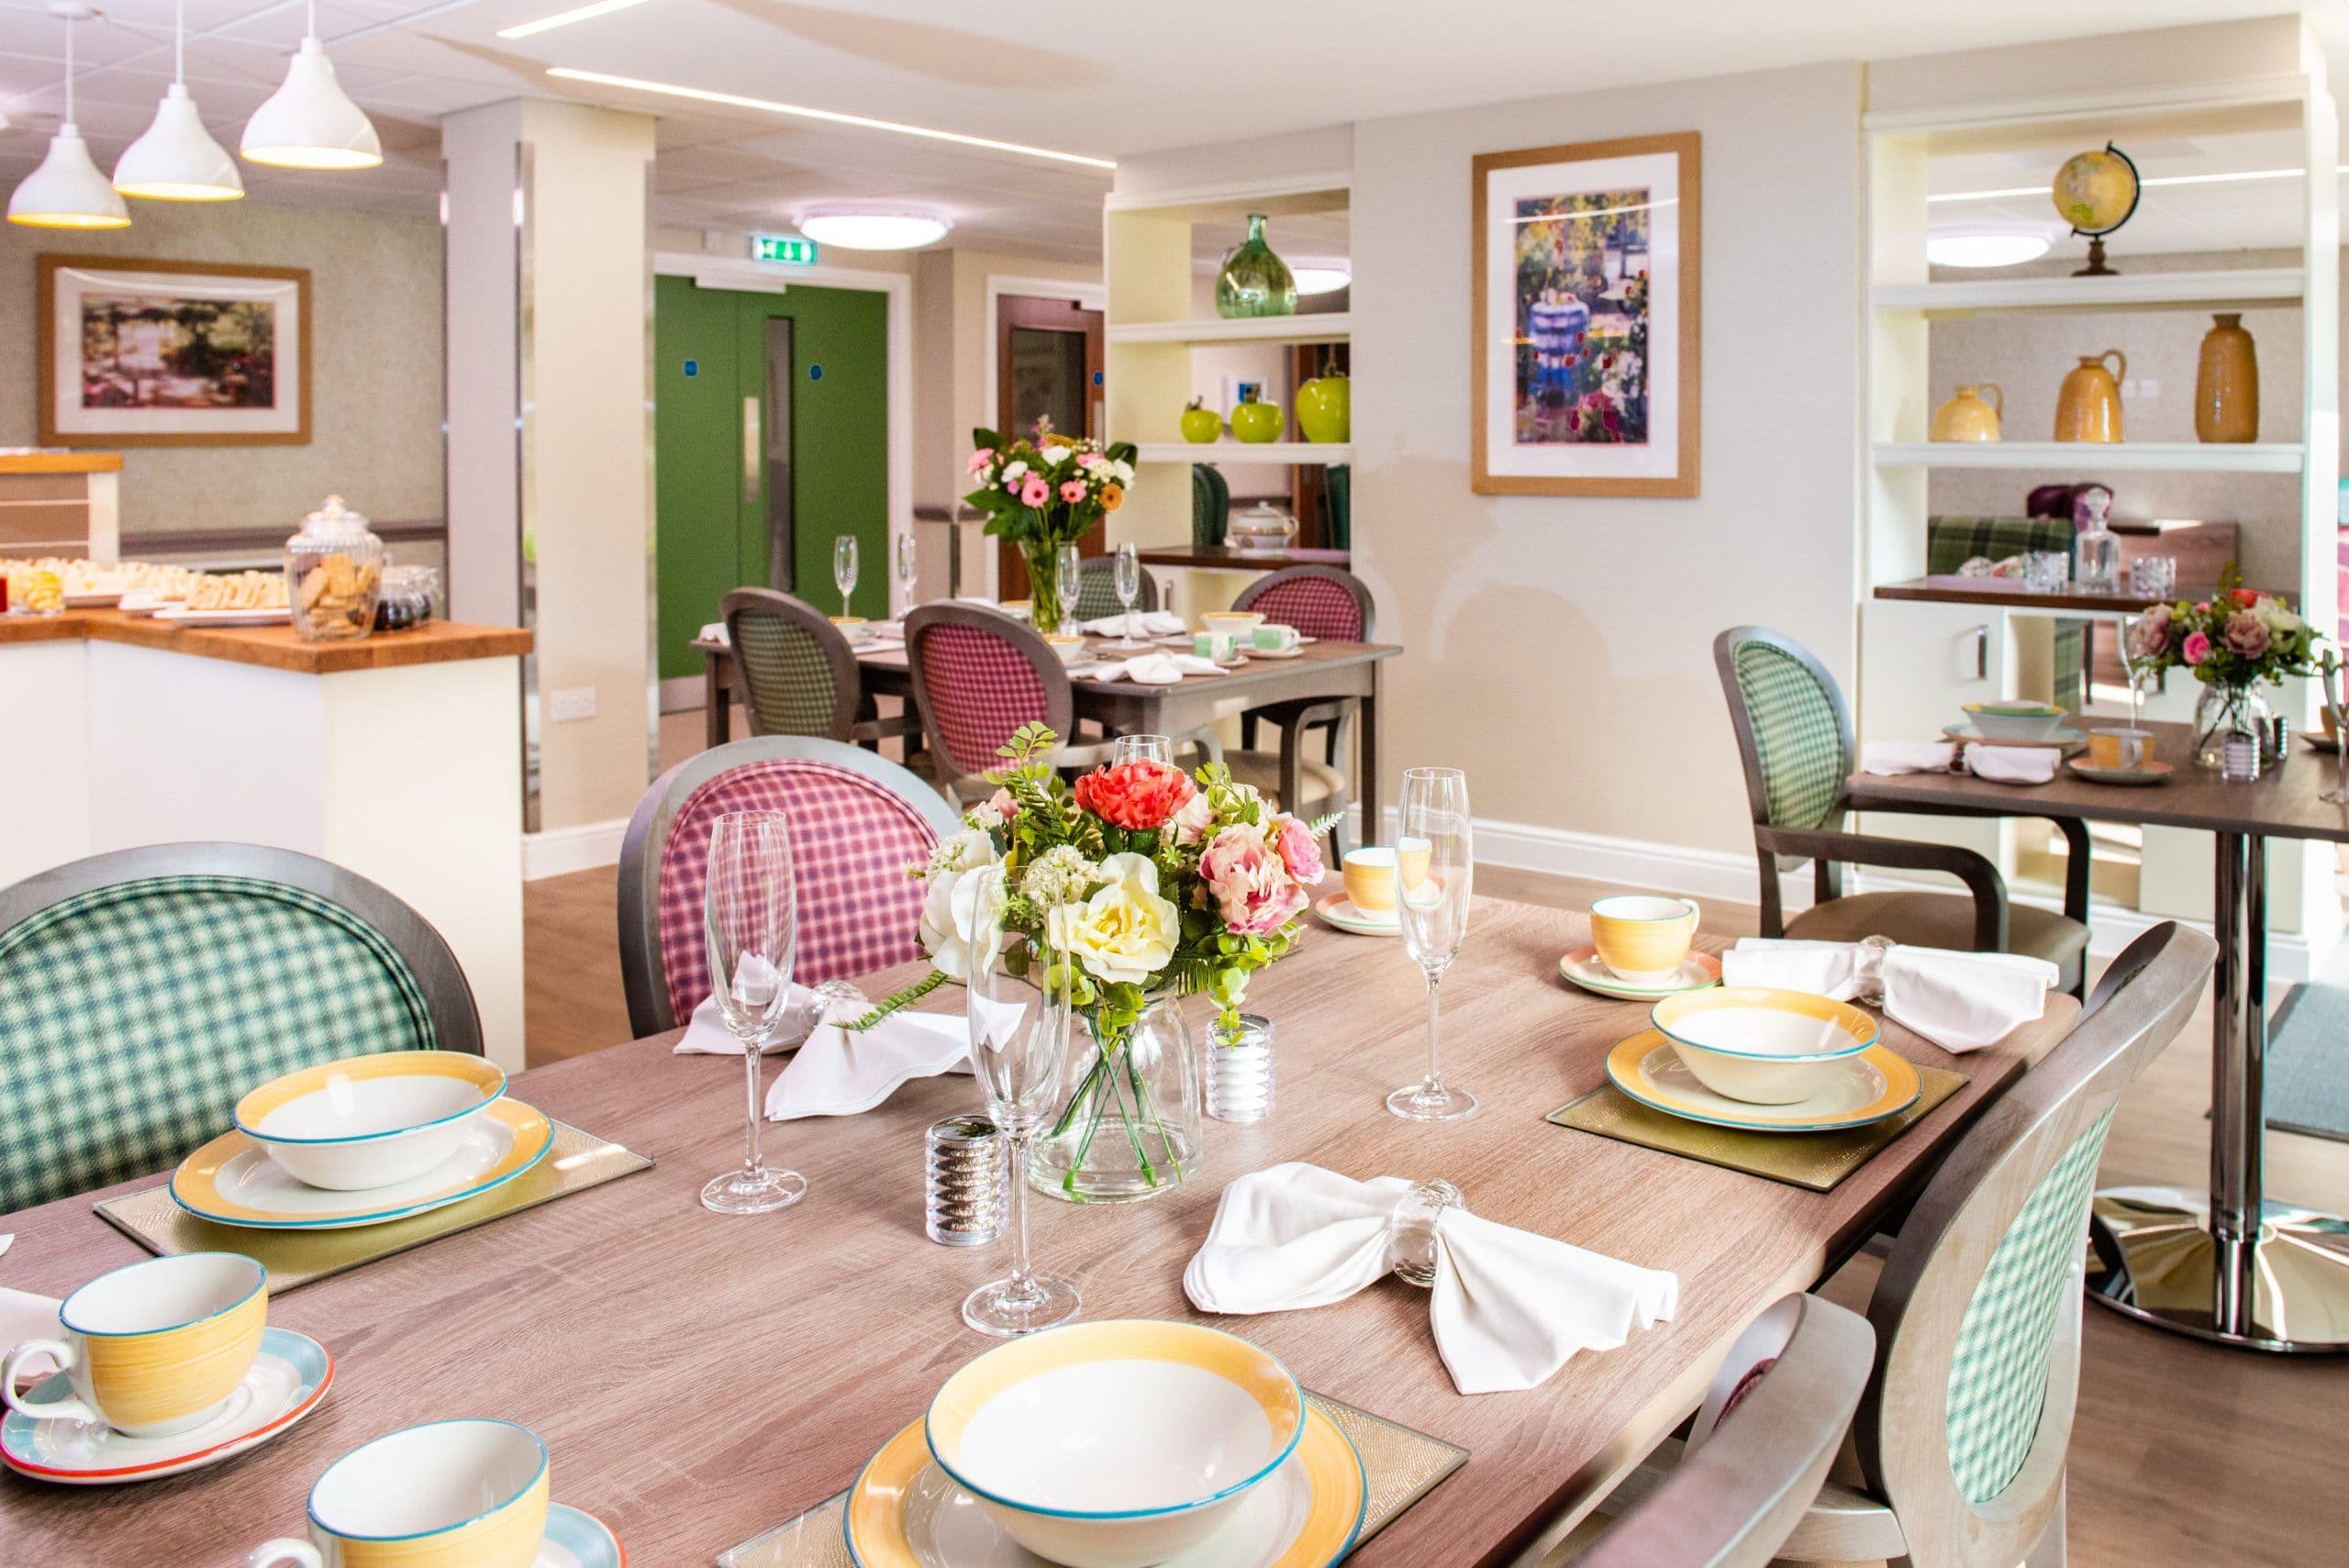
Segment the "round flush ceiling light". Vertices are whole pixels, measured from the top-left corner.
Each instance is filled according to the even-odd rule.
[[[952,226],[946,218],[921,213],[832,211],[808,213],[796,225],[802,234],[820,244],[852,250],[886,250],[915,249],[933,243],[948,233]]]
[[[1332,293],[1349,286],[1351,281],[1350,265],[1343,261],[1306,261],[1292,265],[1292,273],[1297,292],[1303,296]]]
[[[2043,230],[2024,226],[1971,225],[1935,225],[1929,233],[1926,249],[1929,262],[1935,265],[1974,269],[2012,266],[2038,259],[2049,251],[2054,238]]]

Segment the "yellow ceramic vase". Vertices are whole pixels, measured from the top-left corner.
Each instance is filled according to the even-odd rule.
[[[2126,377],[2126,356],[2115,348],[2094,357],[2086,356],[2065,375],[2060,389],[2053,432],[2054,440],[2116,443],[2122,440],[2122,417],[2119,381]],[[2107,369],[2106,360],[2116,361],[2117,369]]]
[[[2003,391],[1993,382],[1957,387],[1955,395],[1934,414],[1930,438],[1936,441],[1996,441],[2000,439],[2003,413]],[[1981,395],[1986,390],[1991,395],[1987,401]]]
[[[2251,334],[2242,327],[2240,313],[2215,314],[2213,326],[2201,340],[2196,393],[2195,423],[2199,440],[2208,443],[2248,443],[2257,440],[2259,408],[2255,348]]]

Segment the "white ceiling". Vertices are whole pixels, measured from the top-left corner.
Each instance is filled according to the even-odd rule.
[[[521,40],[497,39],[495,30],[564,8],[568,0],[321,0],[318,25],[344,83],[384,131],[388,164],[372,173],[320,175],[248,170],[257,199],[429,212],[440,186],[437,117],[455,109],[523,95],[580,98],[661,115],[656,215],[676,227],[782,228],[806,205],[838,198],[904,201],[953,216],[961,242],[1045,255],[1094,256],[1108,172],[870,130],[716,108],[547,78],[550,64],[674,83],[1104,157],[1445,106],[1828,59],[1876,58],[2270,13],[2290,0],[1978,0],[1962,6],[1887,5],[1880,0],[1648,0],[1634,24],[1609,28],[1599,55],[1556,0],[1471,0],[1432,14],[1419,0],[1358,0],[1338,6],[1273,3],[1234,12],[1188,0],[1119,0],[1107,6],[1019,0],[945,7],[931,0],[658,0]],[[172,0],[95,0],[102,18],[79,27],[78,119],[105,165],[144,128],[170,75]],[[303,29],[302,0],[188,0],[190,91],[225,144],[276,83]],[[12,183],[37,162],[61,107],[64,27],[37,0],[0,0],[0,181]],[[2129,234],[2141,249],[2204,249],[2250,220],[2228,203],[2284,210],[2288,190],[2221,187],[2187,197],[2153,193]],[[1966,189],[2025,184],[2044,172],[2017,166]],[[1292,241],[1299,253],[1326,249],[1342,236],[1307,228]],[[2211,166],[2210,149],[2165,153],[2178,170]],[[2349,31],[2349,6],[2321,0],[2321,23]]]

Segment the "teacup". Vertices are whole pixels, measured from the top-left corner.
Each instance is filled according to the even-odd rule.
[[[1230,629],[1209,629],[1196,633],[1193,641],[1193,651],[1196,656],[1211,660],[1219,663],[1230,663],[1237,655],[1237,639]]]
[[[1256,650],[1274,652],[1289,652],[1298,648],[1300,633],[1292,626],[1277,623],[1264,623],[1254,627],[1251,634],[1252,646]]]
[[[1073,665],[1083,661],[1085,650],[1085,640],[1082,636],[1055,634],[1045,637],[1045,641],[1063,665]]]
[[[217,1415],[254,1364],[267,1318],[266,1269],[250,1257],[227,1252],[198,1252],[155,1258],[117,1269],[88,1282],[66,1298],[57,1314],[67,1333],[63,1340],[33,1339],[17,1345],[0,1362],[0,1396],[8,1407],[31,1418],[66,1418],[99,1421],[133,1438],[166,1437],[195,1429]],[[36,1402],[16,1392],[20,1372],[43,1356],[67,1373],[73,1396]]]
[[[1342,859],[1341,874],[1348,897],[1357,910],[1373,915],[1394,911],[1397,899],[1397,867],[1399,859],[1403,878],[1415,886],[1425,879],[1430,860],[1430,847],[1424,840],[1406,838],[1398,846],[1366,846],[1349,851]]]
[[[2153,760],[2153,734],[2145,729],[2122,727],[2092,730],[2087,739],[2091,763],[2097,768],[2112,771],[2143,772]]]
[[[1255,628],[1264,623],[1265,617],[1261,612],[1223,610],[1204,612],[1200,617],[1203,628],[1208,631],[1230,634],[1236,640],[1244,640],[1250,638]]]
[[[1593,904],[1589,914],[1594,944],[1602,963],[1626,984],[1658,986],[1669,984],[1689,952],[1700,915],[1696,902],[1680,897],[1626,895],[1603,897]]]
[[[430,1423],[391,1432],[349,1451],[328,1467],[308,1494],[309,1538],[272,1540],[248,1556],[247,1568],[288,1564],[305,1568],[528,1568],[539,1559],[549,1507],[549,1461],[544,1443],[528,1429],[503,1420],[467,1418]]]
[[[837,616],[829,617],[830,622],[842,635],[846,640],[853,644],[866,640],[872,634],[871,626],[866,617],[852,616]]]

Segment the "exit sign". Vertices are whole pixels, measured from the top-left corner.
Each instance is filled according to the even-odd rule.
[[[754,261],[798,265],[816,265],[819,260],[817,242],[798,236],[755,234],[751,238]]]

